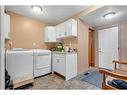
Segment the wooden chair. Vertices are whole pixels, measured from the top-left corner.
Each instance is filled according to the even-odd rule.
[[[116,65],[114,65],[114,70],[112,71],[107,70],[103,69],[101,69],[98,71],[102,74],[103,74],[102,88],[103,89],[118,89],[113,87],[109,85],[108,85],[107,81],[111,81],[113,79],[118,79],[123,80],[127,82],[127,71],[116,68],[119,66],[117,66],[118,64],[121,65],[127,65],[127,62],[115,61],[112,62]]]

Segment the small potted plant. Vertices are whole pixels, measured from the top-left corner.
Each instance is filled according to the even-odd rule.
[[[64,52],[64,47],[62,43],[60,42],[57,44],[56,51],[63,52]]]

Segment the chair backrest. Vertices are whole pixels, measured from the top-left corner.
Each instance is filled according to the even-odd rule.
[[[115,61],[114,59],[113,63],[116,64],[114,66],[114,70],[121,69],[122,70],[126,70],[127,72],[127,69],[123,69],[123,66],[124,66],[125,68],[125,64],[127,68],[127,62],[119,61]],[[124,65],[122,66],[120,65]],[[118,67],[119,67],[119,68],[118,69]]]

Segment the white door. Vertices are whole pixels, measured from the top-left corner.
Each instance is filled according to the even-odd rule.
[[[118,27],[114,27],[110,28],[101,30],[98,31],[99,49],[98,48],[99,56],[99,67],[101,68],[112,69],[114,68],[114,64],[111,62],[114,60],[118,60]]]

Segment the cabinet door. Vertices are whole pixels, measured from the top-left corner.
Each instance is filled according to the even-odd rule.
[[[5,29],[4,27],[5,31],[5,39],[10,39],[10,16],[6,14],[5,15],[5,24],[4,25]]]
[[[68,80],[76,76],[77,76],[77,54],[67,54],[66,57],[66,80]]]
[[[56,36],[55,31],[55,27],[49,27],[48,30],[48,34],[49,42],[56,42]]]
[[[71,19],[67,21],[66,22],[66,32],[67,32],[66,36],[77,36],[77,21],[72,19]]]
[[[57,25],[56,28],[56,37],[58,40],[61,36],[60,30],[61,31],[60,25]]]
[[[65,32],[65,23],[62,23],[56,26],[56,31],[57,35],[56,33],[58,39],[65,37],[66,32],[65,34],[66,30]]]
[[[66,21],[66,36],[67,36],[71,35],[72,29],[72,24],[71,20],[67,20],[69,21]]]
[[[65,23],[63,23],[59,26],[61,26],[61,38],[66,36]]]
[[[55,27],[53,26],[49,26],[45,28],[45,42],[57,42],[56,38]]]
[[[65,76],[65,56],[58,54],[53,54],[53,71],[54,71],[64,76]]]
[[[49,41],[48,34],[48,29],[49,28],[45,27],[44,33],[45,37],[44,35],[44,41],[47,42]]]

